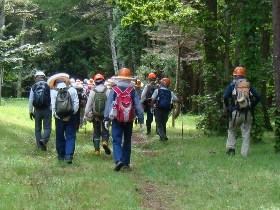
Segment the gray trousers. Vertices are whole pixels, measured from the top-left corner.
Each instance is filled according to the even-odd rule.
[[[34,113],[35,125],[35,134],[37,146],[39,148],[41,148],[39,142],[41,139],[45,141],[47,143],[49,140],[51,132],[52,116],[52,112],[49,107],[44,109],[35,109]],[[42,134],[42,124],[44,132]]]
[[[226,146],[227,149],[235,149],[236,139],[236,130],[239,126],[241,129],[243,142],[242,140],[241,152],[242,157],[243,156],[247,156],[249,151],[250,137],[250,132],[252,121],[251,111],[244,112],[236,111],[236,110],[232,112],[232,117],[230,121],[229,120],[228,136]]]

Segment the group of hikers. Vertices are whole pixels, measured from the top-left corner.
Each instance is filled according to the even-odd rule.
[[[73,161],[75,147],[76,133],[83,124],[87,121],[93,123],[93,135],[92,139],[94,148],[94,155],[100,155],[100,145],[108,156],[112,154],[109,144],[110,132],[112,137],[113,157],[115,165],[114,170],[119,171],[122,169],[130,169],[131,147],[131,140],[134,122],[138,123],[141,131],[144,129],[144,112],[148,113],[147,114],[145,123],[148,137],[151,133],[152,123],[154,117],[156,122],[156,132],[159,136],[161,141],[167,141],[166,126],[169,115],[173,107],[173,102],[182,103],[180,99],[169,89],[170,85],[170,79],[166,77],[159,79],[156,74],[152,72],[147,75],[147,83],[145,86],[141,80],[132,77],[130,69],[126,68],[121,68],[117,75],[107,80],[102,74],[98,73],[93,76],[93,78],[83,82],[72,79],[67,73],[59,73],[52,76],[46,81],[46,75],[41,71],[35,73],[35,83],[31,88],[29,99],[29,109],[30,119],[35,121],[35,129],[36,147],[44,151],[47,151],[47,144],[50,138],[52,122],[52,115],[55,119],[55,137],[57,157],[59,161],[64,161],[70,165]],[[243,139],[241,151],[242,156],[248,156],[252,118],[251,110],[260,102],[260,95],[245,77],[246,75],[246,69],[242,67],[236,67],[233,72],[234,80],[227,88],[223,98],[226,109],[228,113],[229,119],[228,139],[226,145],[228,155],[234,155],[235,151],[236,137],[235,133],[237,128],[241,127]]]
[[[100,155],[100,147],[102,146],[107,156],[112,154],[109,144],[110,132],[112,137],[113,155],[115,166],[114,170],[118,171],[121,169],[130,168],[131,146],[131,140],[134,122],[139,124],[140,130],[144,130],[144,109],[147,114],[146,124],[147,128],[147,135],[151,135],[151,124],[155,115],[156,123],[156,132],[160,137],[160,141],[167,141],[166,126],[169,114],[172,109],[172,104],[180,101],[173,92],[169,89],[170,83],[170,79],[165,77],[158,81],[157,75],[151,72],[148,76],[148,81],[145,87],[141,80],[133,78],[130,69],[126,68],[119,69],[118,75],[106,80],[103,74],[98,73],[85,85],[79,80],[70,79],[69,75],[65,73],[59,73],[52,76],[46,81],[46,75],[41,71],[35,73],[35,83],[31,88],[29,98],[29,109],[30,119],[35,121],[35,135],[37,148],[46,151],[51,132],[52,115],[55,119],[55,132],[57,157],[59,161],[64,161],[71,164],[74,156],[75,148],[76,133],[81,125],[86,121],[93,123],[93,143],[95,155]],[[88,92],[87,87],[90,83],[92,86]],[[111,132],[108,130],[111,126]]]

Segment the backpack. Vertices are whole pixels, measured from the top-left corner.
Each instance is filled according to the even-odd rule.
[[[161,110],[163,110],[170,111],[172,108],[171,100],[172,94],[171,96],[171,91],[166,89],[158,89],[157,103],[156,107]]]
[[[244,79],[240,79],[235,82],[234,93],[235,93],[234,97],[235,101],[235,105],[237,106],[237,110],[246,110],[250,109],[251,102],[250,101],[250,83],[248,80]]]
[[[32,86],[32,90],[34,93],[33,103],[32,103],[35,108],[45,108],[50,106],[51,99],[50,94],[50,89],[46,82],[42,81],[35,83],[33,87]]]
[[[62,119],[69,116],[73,114],[74,111],[72,99],[70,94],[68,91],[69,88],[63,88],[61,89],[57,89],[57,91],[58,91],[56,100],[55,105],[55,110],[58,117]]]
[[[119,121],[117,122],[131,122],[134,120],[135,112],[134,108],[133,101],[130,94],[133,89],[133,87],[130,87],[126,88],[123,92],[119,87],[115,86],[111,88],[116,92],[117,95],[113,106],[113,112],[115,111],[114,117]]]
[[[106,86],[102,92],[98,92],[94,87],[93,91],[95,92],[94,98],[93,109],[93,115],[98,117],[102,117],[104,113],[107,97],[106,94],[107,89]]]

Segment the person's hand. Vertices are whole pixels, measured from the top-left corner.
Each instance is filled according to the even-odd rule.
[[[30,119],[33,120],[34,116],[35,118],[34,114],[35,113],[30,113]]]
[[[141,133],[144,129],[144,124],[140,124],[140,131]]]
[[[53,113],[54,118],[60,119],[54,110]]]
[[[109,121],[105,121],[104,124],[105,129],[108,130],[109,130]]]

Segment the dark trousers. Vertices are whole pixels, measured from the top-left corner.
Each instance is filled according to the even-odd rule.
[[[147,116],[146,123],[147,129],[147,133],[150,133],[151,131],[151,125],[153,121],[153,113],[151,111],[151,107],[149,106],[148,105],[146,110]]]
[[[166,124],[168,120],[169,115],[169,111],[157,109],[155,109],[155,116],[157,131],[159,136],[162,141],[166,141],[167,140],[166,131]]]
[[[47,143],[49,140],[51,132],[52,116],[52,112],[49,107],[44,109],[35,109],[34,113],[35,125],[35,131],[36,143],[38,148],[41,148],[39,142],[42,138],[42,140]],[[42,126],[44,131],[42,134]]]

